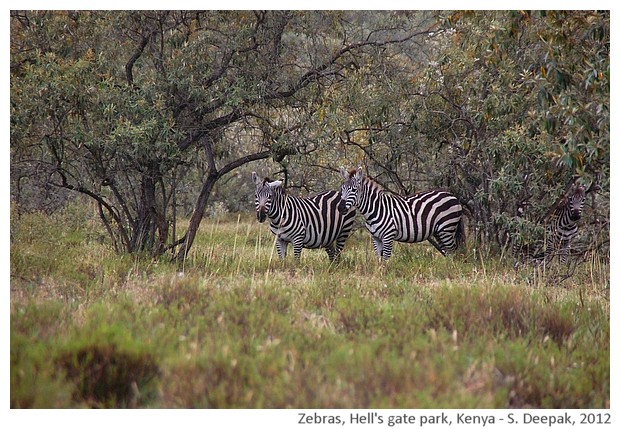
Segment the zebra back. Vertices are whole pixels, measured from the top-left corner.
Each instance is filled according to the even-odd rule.
[[[289,234],[296,233],[306,235],[302,247],[311,248],[329,247],[334,243],[342,233],[348,237],[353,229],[355,211],[344,214],[338,213],[337,206],[340,200],[340,194],[334,190],[322,192],[310,197],[298,197],[291,195],[286,195],[282,210],[281,222],[277,226],[272,223],[272,229],[277,228],[280,232],[285,231]]]

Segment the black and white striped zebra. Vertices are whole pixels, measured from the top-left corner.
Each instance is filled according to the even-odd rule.
[[[513,254],[515,258],[515,267],[519,267],[519,258],[537,265],[548,264],[558,255],[561,264],[567,264],[569,255],[571,242],[578,232],[578,222],[582,216],[586,195],[593,187],[592,185],[588,190],[581,184],[573,183],[563,196],[552,206],[548,209],[546,214],[537,223],[545,228],[543,238],[531,243],[524,243],[517,237],[513,243]],[[523,209],[518,214],[522,215]]]
[[[545,219],[546,226],[544,259],[545,263],[549,263],[558,254],[561,264],[567,264],[571,241],[576,236],[578,229],[578,221],[581,219],[586,195],[586,188],[582,185],[578,184],[574,184],[571,188],[566,196],[550,210],[550,214]]]
[[[283,188],[281,181],[271,181],[267,178],[261,180],[254,171],[251,177],[256,186],[255,199],[257,220],[262,223],[269,218],[271,232],[277,237],[276,242],[278,256],[283,259],[286,255],[288,243],[292,244],[295,257],[300,259],[302,248],[325,248],[330,260],[335,261],[343,249],[346,241],[353,229],[355,214],[355,209],[342,213],[337,210],[337,206],[340,200],[340,194],[335,191],[326,191],[307,198],[300,198],[287,194]]]
[[[434,190],[418,193],[412,196],[404,197],[384,191],[380,185],[364,175],[361,167],[348,171],[340,169],[345,181],[341,188],[341,201],[337,208],[343,213],[355,206],[365,218],[366,226],[372,237],[375,254],[386,261],[390,258],[394,241],[413,243],[427,240],[442,254],[455,250],[464,239],[464,231],[461,206],[456,197],[446,191]]]

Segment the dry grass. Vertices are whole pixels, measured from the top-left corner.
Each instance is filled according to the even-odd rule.
[[[531,271],[513,271],[509,264],[493,258],[474,258],[471,249],[447,259],[425,244],[397,245],[387,266],[375,260],[366,233],[356,233],[348,243],[340,263],[330,264],[324,251],[304,250],[301,261],[277,259],[268,229],[247,216],[204,222],[191,255],[183,266],[139,256],[117,256],[98,239],[97,226],[66,225],[62,218],[52,219],[31,215],[14,222],[11,249],[11,407],[62,407],[367,408],[491,408],[520,407],[602,408],[609,407],[609,267],[594,259],[576,274],[555,287]]]

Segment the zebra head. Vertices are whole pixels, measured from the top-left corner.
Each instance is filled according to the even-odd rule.
[[[583,206],[585,201],[586,191],[584,185],[577,185],[569,197],[567,203],[569,218],[573,221],[577,221],[581,218],[582,214]]]
[[[341,199],[338,205],[338,210],[343,214],[347,213],[351,207],[357,205],[358,191],[360,189],[363,177],[364,177],[361,166],[356,169],[347,171],[341,167],[340,171],[345,181],[341,187]]]
[[[255,203],[257,220],[261,223],[265,221],[268,215],[272,212],[272,208],[275,190],[282,185],[282,181],[271,181],[267,178],[261,179],[257,176],[256,172],[252,172],[252,179],[256,186],[255,195]]]

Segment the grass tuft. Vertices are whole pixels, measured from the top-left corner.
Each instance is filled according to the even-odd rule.
[[[119,350],[117,344],[89,344],[66,352],[58,358],[57,364],[66,371],[68,381],[76,386],[73,400],[79,403],[84,403],[91,407],[100,408],[134,408],[145,404],[152,399],[143,393],[156,377],[158,373],[158,368],[152,356],[145,354],[137,354]]]

